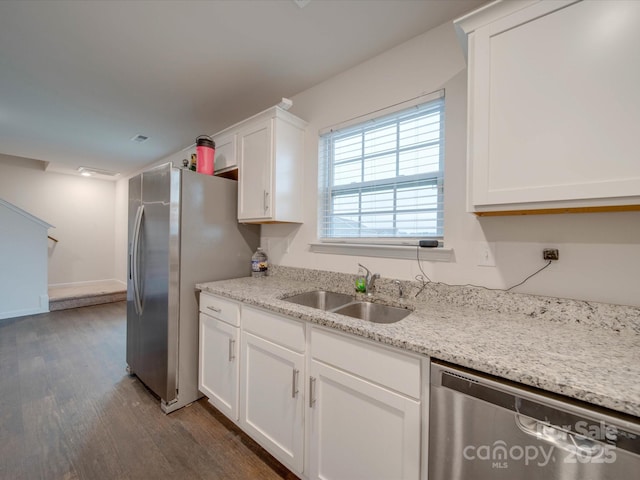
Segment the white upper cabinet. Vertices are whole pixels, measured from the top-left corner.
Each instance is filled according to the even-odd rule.
[[[238,134],[239,165],[238,178],[239,183],[238,194],[238,220],[249,223],[278,222],[301,223],[303,218],[303,166],[305,122],[278,107],[274,107],[249,121],[241,128]]]
[[[216,171],[223,169],[232,170],[237,164],[238,172],[238,221],[245,223],[303,223],[303,194],[304,138],[306,122],[278,107],[272,107],[215,135],[216,149]]]
[[[237,168],[237,135],[234,131],[230,133],[221,134],[214,136],[215,148],[215,173],[224,172]]]
[[[504,211],[591,211],[639,208],[640,204],[640,150],[638,142],[640,131],[640,31],[640,1],[556,1],[494,2],[454,22],[468,55],[468,209],[479,214]]]
[[[273,207],[272,189],[274,172],[273,151],[273,121],[270,117],[259,121],[253,122],[242,129],[239,134],[240,168],[238,178],[239,182],[238,199],[238,217],[240,221],[252,220],[256,221],[272,219]]]

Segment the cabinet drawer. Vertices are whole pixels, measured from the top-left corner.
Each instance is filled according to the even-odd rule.
[[[415,357],[364,342],[359,340],[346,337],[315,328],[313,328],[311,335],[311,351],[313,359],[320,361],[414,398],[420,399],[420,359]]]
[[[225,299],[202,292],[200,295],[200,311],[206,314],[223,321],[231,325],[239,326],[240,311],[239,304],[234,301]]]
[[[250,332],[272,342],[290,349],[301,353],[305,351],[305,332],[303,323],[286,317],[245,306],[243,309],[243,330]]]

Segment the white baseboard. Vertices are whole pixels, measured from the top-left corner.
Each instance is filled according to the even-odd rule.
[[[8,319],[12,318],[38,314],[45,313],[49,312],[48,303],[46,309],[40,308],[36,308],[24,309],[2,312],[0,312],[0,320]]]

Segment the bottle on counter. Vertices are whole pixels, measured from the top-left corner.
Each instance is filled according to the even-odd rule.
[[[252,277],[263,277],[267,276],[268,272],[268,258],[266,254],[259,246],[256,251],[252,256],[251,263]]]
[[[360,267],[358,271],[355,283],[355,287],[356,291],[362,293],[366,293],[366,274],[363,268]]]

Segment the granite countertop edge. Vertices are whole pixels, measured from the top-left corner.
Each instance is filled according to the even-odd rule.
[[[197,289],[288,316],[372,340],[387,345],[565,396],[640,418],[640,361],[640,335],[597,328],[588,325],[556,323],[519,314],[482,311],[434,301],[431,305],[416,304],[383,295],[375,296],[375,301],[414,309],[412,313],[399,322],[392,324],[378,324],[287,302],[284,297],[325,287],[283,278],[253,278],[248,277],[196,284]]]

